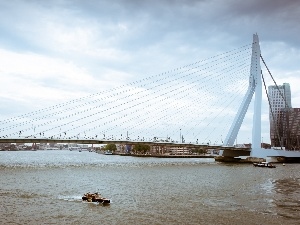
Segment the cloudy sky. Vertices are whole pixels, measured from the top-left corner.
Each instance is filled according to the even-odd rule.
[[[51,0],[47,1],[33,0],[0,0],[0,121],[49,106],[114,88],[166,71],[223,53],[252,43],[252,33],[258,33],[260,40],[262,54],[278,84],[285,82],[291,85],[293,107],[300,107],[300,40],[299,36],[300,26],[300,0],[294,0],[189,0],[154,0],[150,1],[136,0]],[[267,108],[263,113],[263,137],[266,142],[269,138],[268,115]],[[245,136],[242,141],[248,142],[249,138]],[[246,128],[249,124],[244,124],[242,128]]]

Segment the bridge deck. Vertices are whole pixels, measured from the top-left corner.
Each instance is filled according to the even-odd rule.
[[[142,141],[120,140],[116,140],[94,139],[56,139],[34,138],[29,138],[1,139],[0,137],[0,143],[64,143],[69,144],[67,143],[89,144],[112,144],[133,145],[142,144],[154,146],[178,147],[196,148],[197,147],[211,149],[218,149],[237,150],[250,151],[250,148],[236,148],[232,146],[209,145],[208,145],[192,143],[184,143],[166,142]]]

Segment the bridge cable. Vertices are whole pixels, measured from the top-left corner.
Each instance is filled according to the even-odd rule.
[[[84,112],[89,111],[87,110],[83,110],[85,111],[81,111]],[[159,86],[163,85],[161,84],[157,85]],[[91,108],[94,109],[96,107]],[[176,79],[175,79],[173,80],[178,80]],[[70,117],[72,115],[71,113]],[[186,75],[185,74],[185,76],[186,76]],[[157,87],[158,86],[156,86],[156,87]],[[102,105],[103,107],[103,104]],[[100,104],[100,106],[101,106],[101,105]]]
[[[271,111],[272,118],[274,125],[275,123],[275,118],[274,113],[272,109],[270,100],[269,95],[267,91],[267,90],[264,78],[262,71],[261,70],[261,74],[264,86],[268,101],[270,111]],[[278,127],[276,124],[275,129],[276,133],[279,141],[280,143],[281,149],[282,151],[282,141],[280,141],[279,130],[278,132]]]
[[[51,110],[55,107],[62,107],[66,105],[75,103],[80,101],[84,99],[88,99],[96,95],[100,95],[104,93],[108,93],[118,89],[121,87],[122,87],[133,84],[136,82],[139,83],[145,80],[149,80],[148,79],[161,76],[172,71],[175,71],[179,69],[186,68],[186,67],[200,63],[226,54],[237,50],[242,48],[249,47],[249,43],[248,45],[245,45],[233,50],[225,52],[221,54],[207,58],[208,59],[201,60],[194,63],[190,64],[171,70],[145,78],[138,81],[133,82],[126,85],[126,84],[112,89],[97,93],[92,94],[81,98],[72,100],[65,103],[61,103],[53,106],[47,107],[49,108],[42,109],[24,114],[19,116],[0,121],[0,125],[8,122],[12,120],[23,118],[26,116],[28,116],[36,113],[40,113],[46,111]]]

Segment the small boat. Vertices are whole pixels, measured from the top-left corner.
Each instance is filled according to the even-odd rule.
[[[108,150],[107,151],[106,150],[104,154],[107,155],[113,155],[113,152],[112,152]]]
[[[104,204],[110,204],[110,199],[105,198],[101,196],[98,192],[94,193],[91,193],[87,192],[89,193],[84,194],[82,198],[83,201],[92,202],[98,202]]]
[[[253,163],[253,166],[256,167],[273,168],[275,168],[277,167],[273,164],[269,162],[261,162],[259,163]]]

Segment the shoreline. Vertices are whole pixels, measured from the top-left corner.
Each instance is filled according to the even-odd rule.
[[[124,156],[141,157],[147,157],[164,158],[215,158],[215,156],[205,155],[163,155],[157,154],[153,155],[152,153],[152,155],[136,154],[130,154],[122,153],[120,154],[113,154],[116,155]]]

